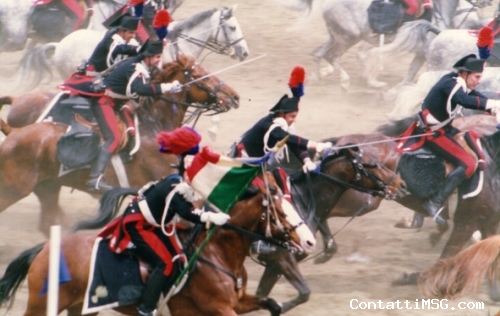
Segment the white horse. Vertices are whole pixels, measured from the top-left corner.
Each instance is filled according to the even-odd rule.
[[[34,9],[31,0],[0,0],[0,51],[16,51],[23,50],[28,39],[31,33],[37,30],[32,30],[29,20],[30,15]],[[88,29],[104,30],[103,22],[117,10],[124,5],[128,3],[128,0],[95,0],[92,8],[93,14],[90,19]]]
[[[340,64],[340,59],[347,50],[356,44],[363,41],[372,45],[377,45],[380,39],[379,35],[374,33],[369,25],[367,10],[372,0],[324,0],[322,7],[322,12],[330,37],[327,42],[315,49],[313,53],[314,58],[317,68],[316,76],[320,77],[331,74],[337,68],[340,74],[341,88],[347,90],[350,83],[350,77]],[[433,2],[435,7],[439,8],[442,20],[448,25],[454,25],[456,20],[460,21],[465,18],[462,16],[455,16],[455,12],[459,6],[459,0],[436,0]],[[379,88],[386,84],[376,81],[375,76],[367,76],[367,81],[370,86]],[[361,47],[358,56],[362,60],[364,67],[367,60],[366,52],[367,45]],[[394,34],[389,34],[385,36],[385,42],[391,42],[394,38]],[[328,68],[322,69],[320,63],[322,59],[328,62]],[[469,14],[465,19],[477,19],[477,15]],[[464,0],[460,0],[460,4],[472,6]],[[364,71],[363,73],[371,73]]]
[[[440,31],[433,30],[434,34],[429,33],[430,25],[427,21],[415,21],[413,22],[405,23],[399,30],[392,43],[384,46],[371,49],[369,53],[368,68],[369,77],[375,82],[380,69],[379,65],[380,61],[387,60],[393,60],[397,55],[409,53],[415,53],[415,57],[412,62],[408,71],[402,82],[392,89],[385,95],[386,99],[392,97],[396,94],[398,89],[408,82],[411,82],[422,66],[427,62],[427,71],[440,70],[451,70],[453,64],[462,57],[470,53],[478,54],[476,43],[478,39],[467,29],[447,29]],[[478,18],[473,25],[470,23],[462,25],[469,27],[473,27],[477,30],[491,21]],[[481,5],[488,5],[488,2]]]
[[[197,59],[205,48],[243,60],[248,56],[249,52],[248,46],[238,22],[234,14],[237,4],[230,8],[212,9],[199,13],[184,21],[171,25],[167,39],[167,44],[163,54],[163,62],[173,61],[180,52]],[[26,86],[37,86],[46,74],[52,72],[48,57],[53,50],[52,62],[63,80],[67,78],[76,71],[77,66],[84,60],[88,59],[106,31],[78,30],[65,37],[61,42],[45,44],[35,49],[32,54],[23,60],[20,66],[21,73],[31,72],[34,76],[24,76],[21,82]]]
[[[401,87],[394,101],[394,107],[392,111],[386,115],[391,120],[397,120],[409,117],[410,116],[419,112],[420,110],[421,103],[435,83],[444,75],[450,72],[449,70],[426,71],[420,75],[416,83],[408,83]],[[498,98],[498,93],[500,90],[500,68],[496,67],[485,67],[481,81],[476,90],[487,95],[487,97]]]

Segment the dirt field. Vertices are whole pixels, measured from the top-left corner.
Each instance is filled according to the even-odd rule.
[[[477,294],[453,301],[441,302],[444,308],[448,303],[448,310],[416,309],[416,303],[423,298],[417,287],[392,287],[390,281],[402,271],[413,272],[430,267],[438,257],[444,245],[445,238],[434,248],[428,242],[429,234],[435,227],[428,219],[420,231],[395,229],[394,224],[403,216],[410,217],[412,212],[393,202],[384,202],[379,210],[355,220],[336,236],[340,250],[329,263],[315,266],[311,261],[303,262],[300,267],[312,291],[309,302],[291,311],[286,315],[464,315],[495,315],[500,307],[489,300],[485,287]],[[296,65],[303,65],[308,73],[312,73],[313,65],[311,51],[327,40],[327,31],[317,9],[308,16],[289,10],[278,2],[248,0],[239,2],[236,14],[250,49],[250,59],[267,53],[266,57],[218,75],[241,94],[241,107],[220,116],[219,134],[215,141],[209,139],[207,131],[210,126],[210,118],[203,119],[196,128],[204,135],[203,143],[211,145],[217,150],[226,151],[232,142],[270,109],[284,93],[289,93],[287,82],[290,70]],[[343,57],[344,65],[352,80],[351,89],[348,94],[341,94],[337,73],[319,82],[307,80],[297,125],[297,134],[315,140],[344,134],[370,132],[386,121],[384,114],[390,112],[392,106],[379,102],[377,91],[367,90],[361,82],[362,73],[353,49]],[[43,241],[45,237],[37,230],[39,204],[32,195],[0,214],[0,271],[23,250]],[[72,219],[81,219],[92,215],[98,203],[88,195],[64,189],[61,204]],[[21,54],[0,54],[0,95],[12,94],[12,76]],[[187,1],[174,13],[174,18],[179,20],[215,6],[232,6],[238,2],[231,0],[210,0],[206,1]],[[411,59],[405,57],[386,65],[381,78],[393,85],[401,80]],[[412,309],[388,310],[370,310],[354,309],[364,302],[376,302],[380,300],[385,304],[408,300]],[[204,59],[203,66],[213,72],[238,62],[222,56],[211,54]],[[270,295],[280,302],[296,297],[296,291],[284,280],[280,280]],[[248,290],[253,293],[264,268],[247,260],[247,266],[250,277]],[[16,303],[8,315],[22,315],[27,298],[26,284],[18,293]],[[457,310],[460,301],[469,303],[484,302],[484,310]],[[346,219],[330,219],[329,224],[333,233],[342,226]],[[54,89],[60,78],[55,78],[45,85],[41,89]],[[248,315],[268,315],[264,312],[255,312]],[[117,315],[111,311],[102,315]],[[5,313],[5,309],[0,309],[0,314]]]

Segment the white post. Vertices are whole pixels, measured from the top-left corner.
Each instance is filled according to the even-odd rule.
[[[57,316],[58,312],[59,272],[60,261],[61,235],[61,227],[58,225],[54,226],[51,226],[50,237],[50,248],[49,263],[48,284],[47,307],[47,316]]]

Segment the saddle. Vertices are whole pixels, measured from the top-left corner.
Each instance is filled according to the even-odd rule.
[[[408,2],[416,2],[417,11],[414,14],[415,19],[421,17],[425,11],[425,7],[430,5],[430,0],[392,0],[388,1],[382,0],[373,0],[368,9],[368,18],[370,26],[374,33],[382,34],[393,33],[397,31],[403,22],[404,13],[408,9],[409,5]]]

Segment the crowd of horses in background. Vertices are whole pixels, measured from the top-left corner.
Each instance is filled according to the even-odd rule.
[[[393,54],[416,54],[403,81],[385,95],[397,106],[388,115],[394,122],[382,127],[378,133],[363,135],[346,135],[329,139],[338,146],[347,147],[322,159],[320,173],[307,176],[299,171],[292,176],[291,187],[295,206],[312,232],[319,231],[323,239],[323,259],[316,262],[326,262],[337,250],[327,222],[328,218],[339,216],[360,216],[377,209],[383,198],[394,199],[402,205],[423,214],[422,201],[437,188],[427,187],[425,193],[408,192],[403,180],[409,183],[416,179],[400,177],[396,173],[409,166],[399,163],[407,157],[397,153],[390,137],[398,136],[414,117],[420,102],[433,84],[461,57],[477,50],[470,28],[479,29],[493,20],[478,15],[476,7],[491,5],[490,1],[434,0],[434,23],[418,20],[402,25],[398,32],[384,36],[385,44],[380,46],[380,35],[373,32],[368,24],[367,9],[372,0],[324,0],[319,4],[309,0],[297,0],[297,8],[310,12],[314,5],[320,5],[330,39],[312,52],[316,78],[322,78],[339,70],[341,90],[349,91],[350,77],[341,65],[340,59],[345,52],[359,44],[358,54],[368,87],[387,90],[387,84],[376,79],[382,63]],[[68,126],[51,122],[36,122],[54,92],[47,91],[34,95],[0,99],[0,109],[3,102],[11,103],[8,121],[0,123],[0,130],[8,135],[0,147],[0,212],[33,192],[42,204],[40,228],[45,234],[53,223],[63,220],[63,211],[59,205],[59,196],[62,185],[84,191],[88,170],[84,168],[62,176],[55,152],[55,145]],[[483,268],[473,277],[454,278],[456,292],[447,291],[447,286],[433,284],[437,274],[447,273],[445,262],[456,260],[466,261],[468,257],[460,254],[454,259],[475,231],[480,231],[483,238],[495,235],[499,226],[500,200],[497,193],[500,189],[500,156],[500,133],[496,131],[496,120],[488,115],[466,117],[457,121],[461,130],[479,129],[486,157],[485,182],[490,183],[474,199],[463,199],[460,194],[453,221],[453,230],[436,267],[422,273],[404,275],[399,284],[420,284],[426,296],[453,297],[475,289],[487,272],[495,271],[499,246],[498,237],[485,240],[483,246],[470,247],[477,257],[489,248]],[[0,51],[24,51],[19,73],[26,88],[30,89],[51,78],[54,68],[63,79],[69,77],[83,59],[88,58],[106,30],[100,24],[114,12],[126,5],[128,1],[97,0],[87,28],[65,34],[55,41],[31,34],[29,19],[33,5],[30,0],[2,0],[0,4]],[[163,56],[164,66],[155,78],[165,83],[177,78],[182,84],[205,76],[209,73],[195,62],[205,49],[244,61],[250,53],[233,7],[205,10],[172,26]],[[132,187],[137,187],[172,172],[170,165],[177,158],[153,154],[157,151],[154,134],[160,130],[170,130],[183,124],[185,115],[192,103],[214,110],[214,104],[224,108],[215,110],[220,113],[239,106],[239,94],[216,76],[212,76],[170,100],[156,98],[139,113],[141,143],[140,158],[124,166]],[[259,259],[266,267],[255,296],[244,296],[235,310],[239,313],[262,308],[267,309],[275,316],[309,300],[310,290],[297,265],[306,256],[280,249],[276,253],[259,255]],[[279,305],[267,298],[281,274],[298,290],[298,296]],[[479,91],[499,92],[500,73],[493,67],[487,67]],[[34,259],[38,253],[46,254],[40,245],[17,258],[30,261],[14,278],[34,277],[26,270],[32,263],[37,270],[42,259]],[[152,11],[163,7],[172,12],[181,5],[181,1],[151,0]],[[7,284],[1,279],[0,288],[7,286],[8,294],[1,297],[0,304],[10,302],[21,281]],[[417,168],[437,177],[436,183],[443,179],[440,162],[433,169]],[[493,278],[489,292],[493,300],[500,301],[500,289]],[[184,300],[180,298],[169,303],[173,314],[186,312],[178,303]],[[77,314],[81,297],[61,307]],[[425,62],[432,71],[421,74],[417,82],[412,82]],[[94,240],[86,237],[70,241],[79,247]],[[106,179],[118,184],[118,177],[114,170],[109,170]],[[29,292],[38,293],[42,284],[36,284]],[[440,227],[438,239],[449,227]],[[36,311],[42,302],[27,307]],[[358,148],[352,144],[376,143]],[[258,214],[258,203],[252,200],[252,206]],[[16,124],[15,117],[29,120]],[[220,238],[213,242],[222,247],[223,242]],[[90,254],[79,254],[87,261]],[[195,288],[188,288],[186,293],[196,292]],[[322,60],[327,61],[327,68],[322,67]],[[80,278],[86,280],[88,275],[84,273]],[[459,46],[456,40],[466,42]],[[244,257],[238,258],[243,266]],[[261,228],[257,233],[265,234]]]

